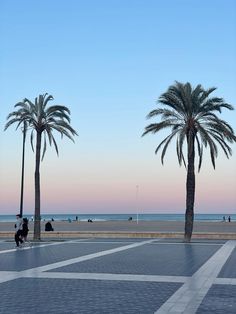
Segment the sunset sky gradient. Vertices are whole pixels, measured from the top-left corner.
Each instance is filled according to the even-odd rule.
[[[1,108],[0,121],[0,214],[14,214],[19,208],[22,146],[22,134],[13,127],[3,132],[7,115],[13,110],[16,103],[26,97],[32,100],[40,94],[47,92],[55,97],[52,104],[66,105],[71,111],[71,125],[79,134],[74,143],[56,136],[59,148],[59,159],[54,149],[49,147],[41,166],[41,213],[136,213],[185,213],[185,192],[186,170],[178,165],[174,141],[167,152],[164,167],[160,161],[160,156],[153,153],[165,134],[152,135],[141,137],[145,126],[153,120],[146,120],[146,115],[156,107],[156,100],[176,80],[184,83],[188,81],[194,86],[201,83],[205,89],[216,85],[217,89],[212,95],[224,98],[226,102],[236,106],[236,0],[230,0],[86,0],[43,0],[39,1],[23,0],[0,0],[0,34],[1,38],[0,61]],[[211,164],[208,149],[204,154],[201,172],[196,174],[196,213],[236,213],[236,144],[233,144],[233,157],[228,160],[220,148],[215,171]],[[30,214],[34,212],[34,155],[27,137],[24,212]],[[236,110],[221,113],[221,118],[229,122],[236,132]]]

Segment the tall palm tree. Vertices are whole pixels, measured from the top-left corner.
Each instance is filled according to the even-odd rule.
[[[25,159],[25,145],[26,137],[27,127],[27,123],[28,122],[24,121],[22,130],[23,136],[23,140],[22,157],[22,163],[21,180],[21,188],[20,205],[20,212],[21,218],[23,215],[23,209],[24,191],[24,177]]]
[[[176,148],[179,165],[184,164],[187,170],[186,191],[185,233],[185,241],[190,241],[192,235],[194,216],[195,180],[195,149],[199,158],[198,167],[198,171],[200,171],[203,153],[203,148],[209,147],[212,164],[215,169],[215,159],[218,153],[217,143],[221,147],[228,159],[232,153],[231,149],[227,142],[232,143],[236,141],[233,129],[228,123],[220,119],[215,112],[221,113],[222,108],[233,110],[233,106],[224,102],[222,98],[208,96],[217,88],[211,88],[205,91],[200,84],[194,89],[190,83],[183,84],[179,82],[175,82],[175,84],[169,87],[168,90],[159,97],[158,103],[168,108],[158,108],[150,112],[147,116],[148,119],[157,116],[161,116],[161,122],[150,124],[146,127],[143,136],[149,133],[156,133],[171,127],[171,133],[161,141],[155,151],[156,154],[162,147],[161,160],[163,165],[165,153],[172,139],[176,138]],[[184,148],[186,147],[186,158],[184,158]]]
[[[36,143],[35,166],[35,202],[34,225],[34,240],[40,240],[41,235],[40,222],[40,161],[43,160],[47,146],[47,138],[50,145],[53,144],[58,155],[58,148],[53,133],[54,130],[60,133],[62,138],[64,135],[73,141],[73,136],[78,134],[70,125],[70,110],[66,107],[57,105],[46,107],[49,101],[53,100],[53,96],[47,94],[40,95],[36,98],[34,103],[26,98],[21,102],[18,103],[14,106],[20,109],[9,114],[7,118],[9,120],[5,126],[5,130],[14,123],[17,123],[17,128],[26,121],[30,130],[31,128],[31,145],[34,152],[34,134],[36,134]],[[44,142],[43,151],[41,151],[41,146],[42,138]]]

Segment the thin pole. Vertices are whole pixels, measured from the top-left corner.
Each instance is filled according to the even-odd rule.
[[[25,145],[26,133],[27,129],[26,122],[24,122],[23,133],[23,142],[22,159],[22,165],[21,182],[21,188],[20,205],[20,214],[22,217],[23,213],[23,202],[24,186],[24,171],[25,155]]]
[[[138,225],[139,216],[138,211],[138,198],[139,194],[138,196],[139,192],[139,185],[136,185],[136,221]]]

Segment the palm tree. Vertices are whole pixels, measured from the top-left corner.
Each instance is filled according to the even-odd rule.
[[[199,172],[202,164],[203,148],[209,147],[212,164],[215,170],[215,159],[218,153],[217,143],[221,147],[228,159],[232,153],[231,149],[227,142],[232,143],[236,141],[233,129],[228,123],[220,119],[215,112],[221,113],[222,108],[233,110],[233,106],[224,102],[222,98],[208,96],[217,88],[211,88],[205,91],[200,84],[194,89],[190,83],[183,84],[179,82],[175,82],[175,84],[169,87],[167,91],[160,96],[158,103],[168,108],[158,108],[150,112],[146,118],[150,118],[161,115],[161,122],[151,124],[146,127],[143,136],[149,133],[156,133],[167,128],[171,128],[170,134],[164,138],[155,150],[156,154],[162,147],[161,159],[162,165],[166,151],[171,140],[176,138],[176,148],[179,165],[184,164],[187,170],[186,191],[185,233],[185,241],[190,242],[193,228],[194,212],[195,184],[195,149],[199,157],[198,168]],[[187,165],[184,156],[184,147],[186,147]]]
[[[23,208],[24,190],[24,177],[25,159],[25,145],[26,137],[27,127],[27,123],[28,122],[24,121],[22,130],[23,134],[23,140],[22,157],[22,164],[21,181],[21,188],[20,205],[20,212],[21,218],[23,215]]]
[[[72,136],[77,135],[76,131],[70,126],[70,111],[67,107],[58,105],[47,107],[49,101],[53,100],[53,96],[47,94],[40,95],[36,98],[34,103],[26,98],[21,102],[18,103],[14,106],[20,109],[9,114],[7,118],[9,120],[5,126],[5,130],[14,123],[17,123],[17,128],[26,121],[30,130],[31,128],[31,145],[34,152],[34,135],[36,132],[36,143],[35,166],[35,202],[34,225],[34,240],[40,240],[41,235],[40,220],[40,161],[43,160],[47,146],[47,138],[50,145],[53,144],[58,155],[58,149],[57,144],[53,135],[53,130],[58,131],[61,135],[61,137],[65,136],[74,141]],[[42,139],[44,140],[43,150],[41,153],[41,145]]]

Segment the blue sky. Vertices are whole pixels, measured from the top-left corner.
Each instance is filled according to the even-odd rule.
[[[185,170],[178,166],[173,144],[168,153],[164,168],[160,162],[160,155],[155,156],[154,151],[163,136],[140,137],[144,128],[150,122],[145,119],[148,112],[155,108],[158,97],[176,80],[194,85],[201,83],[205,88],[217,86],[215,94],[235,106],[236,92],[236,1],[186,0],[107,1],[43,0],[39,1],[21,0],[0,0],[0,32],[1,38],[0,61],[1,105],[0,126],[3,131],[7,114],[13,110],[14,104],[26,97],[32,100],[41,93],[48,92],[54,96],[54,103],[66,105],[71,109],[72,125],[80,134],[75,143],[58,139],[60,154],[58,159],[53,149],[49,149],[42,165],[42,212],[133,212],[135,208],[135,186],[140,185],[140,210],[144,212],[185,212]],[[211,167],[207,150],[204,158],[202,171],[197,177],[196,202],[196,212],[235,212],[236,161],[234,144],[233,157],[228,161],[220,150],[215,172]],[[21,134],[13,128],[0,133],[1,154],[0,159],[0,188],[1,192],[0,213],[14,212],[18,209],[21,157]],[[26,188],[25,211],[33,212],[33,190],[34,156],[28,144],[26,160]],[[222,117],[236,129],[236,112],[223,112]]]

